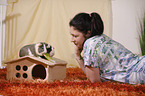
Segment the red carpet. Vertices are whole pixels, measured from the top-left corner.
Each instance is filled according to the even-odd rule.
[[[6,80],[6,69],[0,69],[0,95],[7,96],[145,96],[145,85],[136,85],[124,84],[107,82],[97,83],[91,83],[88,81],[80,68],[67,68],[67,76],[64,80],[52,82],[42,82],[40,81],[28,82],[10,81]]]

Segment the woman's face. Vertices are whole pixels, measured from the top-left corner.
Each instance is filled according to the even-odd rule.
[[[83,42],[84,42],[86,38],[84,37],[83,33],[82,33],[74,28],[72,25],[70,28],[70,33],[72,37],[71,39],[71,43],[72,41],[79,49],[83,49]]]

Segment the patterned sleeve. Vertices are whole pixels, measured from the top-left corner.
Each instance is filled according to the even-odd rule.
[[[84,48],[84,67],[87,66],[98,68],[99,66],[99,64],[97,58],[97,50],[95,50],[94,45],[95,44],[88,41],[86,43],[85,41]]]

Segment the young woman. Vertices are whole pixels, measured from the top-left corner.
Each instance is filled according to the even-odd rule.
[[[93,83],[95,82],[108,81],[114,81],[132,84],[145,84],[145,56],[143,56],[139,57],[139,56],[134,54],[119,43],[113,40],[104,34],[103,33],[104,27],[103,22],[99,14],[95,13],[87,14],[89,13],[79,13],[71,20],[69,24],[70,26],[70,33],[72,37],[71,43],[72,42],[73,42],[75,46],[75,56],[81,68],[86,75],[89,80]],[[83,56],[81,56],[82,51],[83,49]]]

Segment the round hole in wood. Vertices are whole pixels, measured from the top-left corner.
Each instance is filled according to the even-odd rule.
[[[18,72],[21,68],[21,66],[19,65],[18,66],[17,64],[16,69]]]
[[[23,66],[23,70],[26,71],[27,71],[28,67],[27,66]]]
[[[46,77],[46,71],[44,66],[40,64],[35,66],[34,66],[32,70],[32,75],[33,79],[45,79]]]
[[[23,75],[23,78],[27,78],[28,76],[25,72]]]
[[[20,73],[16,73],[16,77],[19,78],[21,77],[21,74]]]

